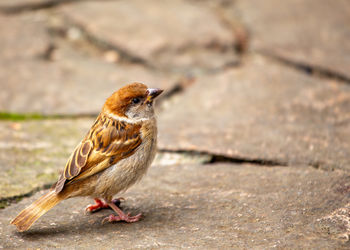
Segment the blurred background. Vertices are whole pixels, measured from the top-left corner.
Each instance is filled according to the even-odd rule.
[[[309,246],[310,242],[300,236],[312,238],[313,247],[337,247],[346,245],[350,236],[349,216],[350,122],[350,2],[346,0],[230,0],[0,0],[0,177],[0,207],[0,222],[6,225],[0,235],[13,230],[5,222],[16,212],[11,204],[48,187],[55,181],[71,152],[90,127],[108,96],[127,83],[140,82],[166,90],[157,104],[159,131],[159,152],[154,165],[163,167],[149,174],[157,180],[154,189],[160,200],[147,203],[141,193],[153,182],[147,179],[133,194],[140,199],[129,205],[148,211],[163,203],[175,217],[188,216],[189,228],[173,219],[173,232],[159,225],[155,228],[145,222],[150,234],[157,231],[151,240],[139,235],[140,246],[151,247],[154,241],[179,247],[272,247]],[[196,244],[188,242],[179,236],[184,232],[198,240]],[[88,238],[103,237],[107,232],[97,236],[90,231],[84,244],[91,244]],[[71,239],[62,230],[61,234],[71,240],[82,231],[83,221]],[[200,211],[198,204],[214,206],[213,210]],[[46,246],[38,238],[31,247]],[[176,198],[169,198],[169,193],[184,194]],[[2,247],[14,247],[13,243],[6,241]],[[250,240],[251,233],[257,238],[255,242]],[[213,239],[208,243],[207,235],[212,235]],[[187,207],[185,215],[180,207]],[[207,221],[201,220],[210,213]],[[157,216],[149,214],[155,220]]]

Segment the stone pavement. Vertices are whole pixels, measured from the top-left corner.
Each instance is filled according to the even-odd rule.
[[[350,247],[350,161],[348,157],[350,150],[350,63],[349,30],[350,5],[347,1],[311,0],[266,1],[184,0],[151,1],[83,0],[2,0],[0,4],[0,77],[0,159],[0,248],[130,249],[134,248],[263,249],[267,248],[290,249],[346,249]],[[83,209],[92,199],[78,198],[64,201],[41,218],[28,232],[18,233],[9,222],[19,211],[39,197],[57,178],[72,150],[92,124],[106,97],[123,85],[134,80],[167,90],[157,105],[159,132],[158,156],[145,178],[122,196],[127,199],[121,206],[134,214],[142,212],[144,216],[140,222],[132,224],[118,223],[101,225],[101,220],[111,212],[107,210],[87,215]]]
[[[92,199],[78,198],[65,201],[47,214],[26,233],[16,233],[8,220],[16,215],[17,211],[37,198],[42,192],[6,209],[0,214],[2,247],[6,248],[17,247],[46,248],[62,247],[101,248],[210,248],[214,249],[241,248],[318,248],[334,248],[339,246],[337,240],[332,238],[329,232],[340,230],[347,224],[342,220],[338,228],[332,224],[333,218],[326,217],[339,207],[345,205],[347,200],[339,188],[349,180],[341,171],[326,172],[309,167],[265,167],[242,164],[219,164],[193,165],[154,166],[144,180],[125,194],[128,198],[123,207],[134,214],[144,212],[144,220],[134,224],[118,223],[101,225],[101,220],[112,212],[107,210],[88,215],[81,211]]]

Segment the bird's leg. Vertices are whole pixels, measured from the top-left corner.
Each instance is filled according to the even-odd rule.
[[[86,212],[95,212],[101,210],[101,209],[110,208],[110,206],[108,204],[97,198],[95,198],[95,204],[89,205],[85,208]],[[112,200],[112,203],[119,207],[122,200],[124,200],[124,198],[120,198]]]
[[[121,209],[112,202],[110,203],[106,203],[119,215],[114,215],[112,214],[109,216],[103,219],[102,223],[106,222],[107,221],[111,222],[120,221],[124,221],[130,223],[139,221],[142,215],[141,214],[141,213],[135,216],[130,216],[130,213],[125,214]]]

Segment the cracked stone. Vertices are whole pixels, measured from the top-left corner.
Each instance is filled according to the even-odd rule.
[[[55,1],[56,0],[1,0],[0,5],[0,11],[1,9],[6,10],[12,10],[19,7],[26,6],[36,6],[39,4],[43,4]]]
[[[143,180],[123,195],[127,199],[122,205],[123,209],[135,214],[143,211],[144,217],[140,222],[130,224],[118,223],[101,225],[101,220],[112,212],[108,210],[86,215],[82,210],[93,200],[86,198],[76,198],[64,201],[47,213],[26,233],[17,233],[9,221],[22,209],[43,194],[42,192],[0,211],[0,246],[4,248],[46,248],[76,246],[83,248],[121,248],[125,249],[138,248],[238,248],[242,249],[263,248],[299,248],[346,249],[350,244],[337,236],[347,232],[334,230],[328,232],[318,226],[321,220],[347,205],[350,200],[349,193],[340,192],[344,184],[348,183],[349,176],[338,170],[331,172],[322,171],[308,167],[266,167],[247,165],[215,164],[213,165],[195,165],[153,166]]]
[[[80,118],[78,119],[53,119],[15,122],[5,121],[0,122],[0,168],[2,173],[0,176],[0,201],[13,197],[25,195],[39,188],[50,185],[57,181],[58,175],[63,169],[69,156],[76,146],[87,132],[93,123],[94,118]],[[153,164],[161,164],[165,166],[177,164],[196,164],[210,161],[211,157],[207,155],[199,155],[187,153],[176,154],[172,153],[158,153],[156,158]]]
[[[251,45],[253,49],[262,51],[282,57],[294,62],[298,62],[327,69],[345,76],[350,80],[350,56],[350,44],[344,41],[349,41],[350,37],[350,29],[348,24],[350,21],[350,3],[346,0],[335,1],[327,0],[313,0],[309,1],[297,0],[284,1],[272,0],[266,1],[252,0],[248,1],[244,0],[235,2],[231,16],[239,17],[248,28],[251,34]]]
[[[350,122],[350,86],[331,81],[307,76],[290,68],[279,65],[262,57],[249,57],[243,67],[227,70],[219,74],[197,78],[195,83],[180,96],[175,97],[164,105],[164,110],[159,118],[159,148],[177,151],[186,150],[205,152],[234,158],[247,159],[271,160],[287,164],[309,164],[326,169],[340,168],[349,170],[350,161],[348,156],[350,135],[349,130]]]
[[[90,34],[97,38],[130,54],[141,58],[158,67],[184,71],[192,71],[198,69],[216,69],[226,64],[237,63],[238,59],[233,49],[235,39],[231,31],[226,29],[209,7],[201,4],[182,0],[170,1],[149,1],[134,0],[130,1],[83,2],[67,5],[60,8],[63,14]]]
[[[73,114],[98,113],[106,98],[119,88],[130,82],[140,81],[150,86],[168,89],[175,85],[177,76],[155,72],[138,65],[109,63],[97,57],[91,57],[83,53],[63,42],[52,38],[48,39],[47,28],[47,16],[41,12],[29,14],[1,17],[0,32],[4,32],[0,44],[5,49],[0,51],[0,82],[2,87],[7,90],[0,93],[0,110],[8,112],[55,114]],[[48,54],[54,53],[53,59]]]

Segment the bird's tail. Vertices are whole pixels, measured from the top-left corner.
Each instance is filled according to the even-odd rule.
[[[52,208],[57,204],[63,199],[62,195],[57,194],[54,190],[53,190],[48,193],[44,195],[37,200],[18,214],[16,218],[14,218],[11,222],[11,224],[16,225],[18,231],[25,231],[29,229],[33,223],[49,210]]]

